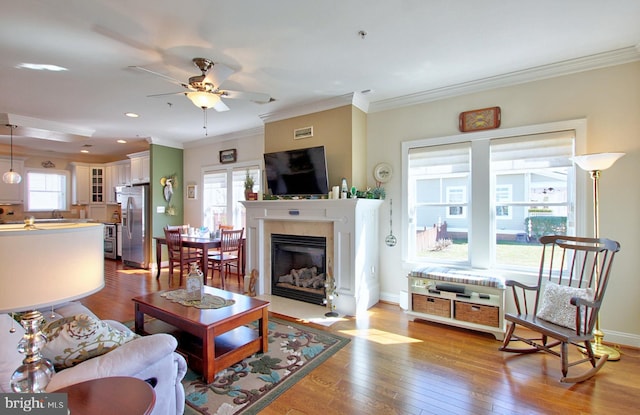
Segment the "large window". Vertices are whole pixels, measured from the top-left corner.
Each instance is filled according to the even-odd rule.
[[[67,210],[69,175],[68,171],[28,170],[26,176],[26,181],[25,186],[27,195],[26,200],[26,211],[42,211]]]
[[[420,260],[436,259],[459,262],[468,261],[468,240],[469,218],[467,214],[470,205],[467,197],[470,186],[470,164],[471,148],[469,143],[458,143],[456,144],[414,148],[409,151],[409,203],[413,226],[411,230],[412,256]]]
[[[575,170],[570,159],[576,152],[576,130],[568,129],[560,131],[510,136],[498,133],[493,138],[489,132],[404,143],[407,207],[405,220],[408,228],[405,253],[407,261],[480,268],[509,268],[528,269],[538,266],[540,247],[537,238],[548,233],[575,235]]]
[[[256,166],[228,168],[218,168],[209,170],[204,173],[203,182],[203,225],[212,230],[218,229],[219,225],[230,225],[236,228],[241,228],[245,227],[245,209],[238,201],[245,201],[244,192],[244,184],[247,173],[252,176],[256,185],[253,190],[260,191],[257,187],[261,182],[260,173],[260,168]]]

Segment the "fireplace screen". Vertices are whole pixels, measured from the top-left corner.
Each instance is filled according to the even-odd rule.
[[[326,263],[326,238],[322,237],[291,235],[271,234],[271,245],[272,249],[271,258],[272,294],[316,304],[323,305],[325,297]]]

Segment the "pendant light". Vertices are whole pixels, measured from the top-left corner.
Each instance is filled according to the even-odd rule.
[[[10,149],[11,153],[10,170],[3,174],[3,182],[10,184],[16,184],[20,183],[22,178],[19,173],[13,171],[13,129],[17,126],[9,124],[5,125],[10,128],[11,134]]]

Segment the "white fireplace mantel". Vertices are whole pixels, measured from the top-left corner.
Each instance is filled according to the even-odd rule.
[[[246,207],[246,263],[248,272],[254,269],[258,271],[259,277],[256,286],[257,294],[271,294],[270,241],[271,233],[277,233],[327,236],[327,262],[333,273],[337,294],[334,300],[337,312],[347,315],[355,315],[368,309],[379,301],[380,287],[378,272],[378,208],[382,205],[382,200],[360,199],[317,199],[315,200],[286,200],[252,201],[240,202]]]

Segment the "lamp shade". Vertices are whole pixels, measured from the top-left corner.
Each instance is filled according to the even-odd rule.
[[[16,312],[39,309],[74,300],[93,294],[104,287],[104,225],[95,223],[62,223],[40,224],[36,223],[35,229],[30,230],[21,225],[0,225],[0,313]]]
[[[220,100],[219,95],[209,92],[197,91],[199,92],[190,92],[186,93],[187,97],[191,100],[193,104],[200,108],[208,109],[214,107]]]
[[[589,154],[572,157],[571,160],[575,162],[580,168],[586,171],[600,171],[605,170],[612,166],[618,159],[625,155],[625,153],[615,152],[617,153],[601,153]]]
[[[10,169],[9,171],[4,173],[3,176],[3,182],[9,184],[16,184],[20,183],[22,178],[20,174]]]

